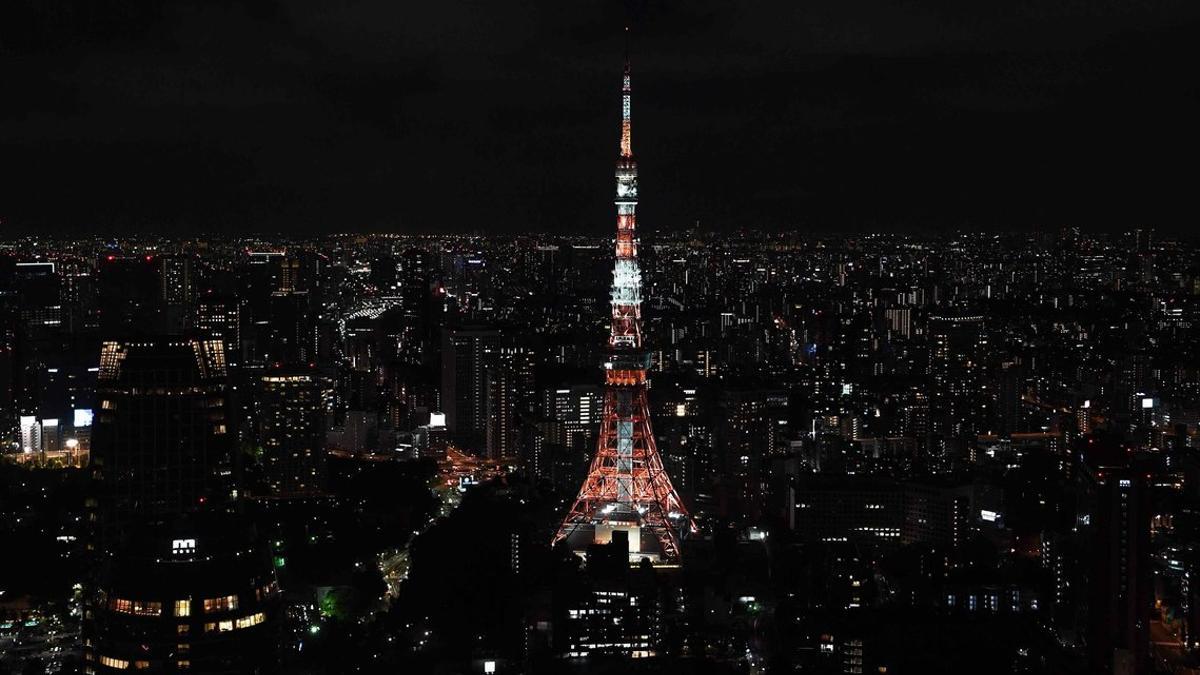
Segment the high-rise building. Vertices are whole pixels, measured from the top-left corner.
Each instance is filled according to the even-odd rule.
[[[164,306],[164,324],[169,332],[180,332],[189,318],[191,306],[195,298],[196,274],[196,260],[191,255],[165,255],[158,258],[160,265],[159,274],[161,285],[161,301]]]
[[[54,262],[20,262],[15,264],[14,282],[20,326],[29,330],[33,330],[60,327],[64,319],[62,296],[62,278]]]
[[[369,271],[369,280],[383,296],[394,296],[398,294],[398,283],[400,266],[396,258],[391,255],[381,255],[370,260]]]
[[[306,292],[280,292],[271,295],[259,312],[258,319],[252,327],[255,341],[254,358],[267,364],[304,365],[314,363],[317,350],[317,334],[314,309],[311,304],[311,296]]]
[[[912,309],[909,307],[888,308],[885,313],[888,329],[900,337],[907,339],[912,337]]]
[[[286,256],[280,262],[280,282],[278,292],[283,293],[293,293],[301,290],[301,262],[298,257],[290,256]]]
[[[487,455],[491,458],[512,457],[518,455],[519,443],[519,418],[531,410],[533,395],[533,354],[523,346],[507,344],[498,348],[487,371],[487,416],[486,439]]]
[[[502,331],[491,328],[456,328],[443,331],[442,354],[442,402],[446,418],[446,428],[452,439],[466,450],[481,453],[487,448],[488,377],[503,341]]]
[[[835,479],[826,476],[819,479],[799,479],[792,485],[790,523],[800,537],[808,541],[831,543],[844,542],[860,545],[886,548],[915,544],[937,545],[944,550],[955,550],[964,543],[970,526],[978,516],[971,513],[971,495],[968,487],[946,486],[858,477]]]
[[[98,263],[97,278],[97,303],[96,308],[99,313],[99,323],[103,337],[110,338],[158,331],[161,312],[163,305],[159,262],[154,255],[128,255],[110,254],[101,257]]]
[[[420,325],[424,326],[430,320],[430,304],[435,262],[432,255],[427,251],[415,248],[406,250],[401,256],[399,262],[398,283],[403,307],[406,315],[415,318]]]
[[[271,494],[278,497],[294,497],[316,494],[321,491],[324,479],[326,418],[323,399],[321,378],[312,371],[280,371],[261,375],[257,401],[259,433],[263,468]]]
[[[929,371],[932,381],[930,392],[931,430],[936,434],[951,436],[965,431],[980,418],[983,411],[982,394],[980,383],[982,367],[980,354],[986,351],[986,339],[983,329],[982,315],[958,312],[947,312],[929,317],[929,338],[930,342]]]
[[[281,250],[268,250],[264,251],[247,251],[241,271],[243,276],[242,285],[245,290],[245,294],[252,304],[264,298],[268,297],[273,293],[282,290],[284,286],[283,275],[283,262],[286,256],[285,252]]]
[[[405,251],[396,262],[396,273],[395,290],[400,296],[402,323],[397,338],[397,357],[402,361],[409,364],[429,365],[437,349],[434,338],[437,334],[438,326],[434,312],[436,298],[434,289],[435,269],[435,260],[428,251],[413,248]]]
[[[1021,365],[1014,363],[1005,363],[998,375],[998,385],[996,390],[995,411],[995,419],[998,431],[1004,434],[1012,434],[1027,431],[1022,414],[1023,397],[1025,393],[1025,370]]]
[[[149,673],[219,673],[233,675],[267,675],[280,672],[280,639],[283,622],[282,600],[270,555],[255,530],[237,516],[224,513],[205,513],[179,518],[167,523],[138,530],[137,536],[116,551],[103,553],[95,571],[95,583],[88,593],[83,622],[83,672],[88,675],[129,671]]]
[[[196,304],[192,327],[201,335],[221,339],[231,367],[240,364],[241,342],[241,303],[237,298],[226,296],[207,296],[200,299]]]
[[[604,396],[603,386],[595,383],[573,383],[542,390],[542,416],[557,423],[562,436],[557,436],[551,440],[571,451],[587,451],[593,446],[603,410]]]
[[[92,437],[92,464],[101,492],[102,517],[108,534],[137,521],[163,520],[199,507],[207,501],[223,501],[228,493],[231,465],[227,427],[227,369],[222,341],[158,337],[136,340],[104,342],[101,348],[96,409]]]
[[[1155,597],[1150,536],[1152,511],[1148,475],[1121,456],[1123,447],[1096,449],[1095,454],[1108,450],[1118,459],[1111,463],[1093,462],[1094,471],[1089,475],[1095,484],[1094,543],[1088,615],[1090,627],[1088,642],[1092,665],[1096,673],[1131,674],[1150,672],[1150,625]]]
[[[194,257],[187,255],[169,255],[160,257],[160,274],[162,288],[161,292],[163,301],[170,305],[189,305],[195,297],[196,274]]]
[[[1135,249],[1137,253],[1146,253],[1154,250],[1154,229],[1139,228],[1134,230]]]
[[[3,419],[6,429],[11,429],[10,421],[16,417],[17,413],[16,379],[14,354],[17,341],[17,335],[10,320],[11,313],[7,307],[0,303],[0,419]]]
[[[772,457],[784,453],[787,448],[788,417],[787,412],[788,398],[786,392],[766,389],[726,390],[721,399],[723,425],[719,428],[719,439],[724,472],[734,479],[747,513],[754,513],[767,489],[769,465]]]
[[[1092,432],[1092,408],[1090,400],[1085,400],[1080,404],[1076,410],[1075,415],[1077,431],[1080,435],[1086,435]]]

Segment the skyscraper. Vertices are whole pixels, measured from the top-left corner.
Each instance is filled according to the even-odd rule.
[[[641,314],[641,275],[637,258],[636,218],[637,190],[637,164],[631,146],[631,72],[627,59],[623,78],[620,150],[616,171],[617,232],[611,298],[611,321],[603,414],[595,455],[588,474],[573,505],[556,534],[554,542],[565,540],[574,550],[590,544],[627,539],[630,556],[653,557],[664,562],[678,562],[680,531],[695,526],[665,471],[652,430],[647,395],[648,371],[651,359],[643,344]],[[619,532],[627,533],[614,540],[613,534]]]
[[[980,381],[982,369],[979,356],[986,350],[987,341],[982,315],[957,312],[948,312],[929,317],[929,374],[932,380],[931,393],[932,430],[935,434],[952,435],[959,433],[981,416],[983,409]]]
[[[544,417],[555,422],[559,425],[558,431],[553,440],[572,452],[587,452],[589,447],[594,445],[596,432],[603,407],[603,389],[599,384],[569,382],[544,390],[542,394],[542,413]]]
[[[514,344],[506,344],[499,347],[489,365],[487,373],[487,420],[486,439],[487,455],[493,459],[516,456],[519,444],[519,417],[530,410],[533,397],[533,354],[525,347]]]
[[[1120,457],[1122,447],[1104,448],[1117,459],[1108,463],[1089,458],[1096,466],[1088,478],[1095,483],[1095,549],[1092,555],[1092,572],[1089,614],[1090,626],[1089,645],[1094,673],[1134,673],[1149,672],[1150,627],[1155,595],[1150,548],[1151,513],[1150,490],[1144,464]]]
[[[442,403],[446,416],[446,425],[451,438],[468,450],[482,452],[486,446],[487,424],[488,372],[502,341],[501,331],[489,328],[458,328],[444,330],[442,349]]]
[[[423,330],[427,327],[430,319],[431,285],[433,280],[434,260],[430,253],[421,249],[413,248],[405,251],[400,258],[398,283],[405,315],[413,319],[416,326]]]
[[[159,257],[160,266],[159,273],[161,288],[161,299],[165,316],[165,324],[169,330],[177,331],[183,328],[195,296],[196,277],[195,260],[191,255],[167,255]]]
[[[221,339],[224,344],[225,353],[230,365],[235,366],[240,363],[241,343],[241,303],[236,297],[222,296],[206,296],[196,304],[193,320],[193,328],[203,335]]]
[[[261,376],[258,401],[259,440],[263,451],[262,461],[271,495],[279,497],[293,497],[315,494],[321,490],[324,474],[325,454],[325,412],[323,404],[320,377],[312,372],[297,371],[293,372],[273,372]]]
[[[226,419],[227,373],[223,343],[213,338],[208,340],[158,337],[127,341],[109,341],[102,344],[92,447],[93,465],[101,490],[104,520],[110,533],[134,522],[168,519],[196,508],[208,500],[224,498],[231,469]]]
[[[162,288],[162,300],[169,305],[187,305],[194,299],[196,282],[195,275],[195,260],[189,255],[170,255],[160,257],[160,280]]]
[[[97,277],[97,302],[96,309],[99,314],[99,325],[105,337],[117,337],[156,331],[160,328],[161,312],[163,305],[161,270],[157,259],[151,255],[124,255],[110,254],[101,257],[98,262]]]

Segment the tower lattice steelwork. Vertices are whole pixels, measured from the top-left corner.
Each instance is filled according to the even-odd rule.
[[[631,553],[652,553],[641,549],[642,534],[650,535],[658,543],[657,557],[664,562],[679,561],[679,538],[683,531],[696,527],[668,477],[654,439],[647,399],[647,374],[651,355],[644,349],[641,327],[641,275],[637,259],[636,217],[637,191],[637,165],[631,148],[631,75],[627,58],[623,78],[620,153],[616,168],[617,235],[615,242],[615,261],[611,291],[611,332],[609,340],[609,357],[604,365],[606,376],[604,408],[595,455],[588,474],[573,505],[554,538],[555,543],[590,530],[595,541],[606,541],[613,530],[628,531]]]

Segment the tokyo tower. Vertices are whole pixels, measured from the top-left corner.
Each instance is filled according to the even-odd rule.
[[[619,157],[616,166],[616,187],[617,229],[611,299],[611,327],[608,358],[604,364],[606,380],[603,414],[594,458],[573,506],[554,537],[553,544],[566,539],[571,548],[577,550],[592,542],[609,543],[614,531],[627,531],[631,558],[647,557],[662,563],[678,563],[680,555],[679,539],[684,530],[696,530],[692,519],[666,473],[653,435],[647,397],[649,353],[644,347],[641,326],[641,275],[637,259],[636,217],[637,191],[637,166],[631,147],[631,70],[626,57],[622,91],[622,116]]]

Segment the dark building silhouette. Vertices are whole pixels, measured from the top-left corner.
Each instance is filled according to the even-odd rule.
[[[157,331],[161,326],[163,305],[162,268],[157,258],[152,255],[133,255],[111,254],[100,257],[97,267],[97,310],[99,314],[98,323],[104,337],[120,337]]]
[[[227,371],[223,342],[215,339],[202,340],[173,337],[159,337],[102,343],[96,407],[92,439],[93,469],[99,485],[103,524],[110,535],[133,523],[167,519],[197,508],[211,500],[224,501],[228,494],[231,465],[227,419]]]
[[[136,538],[116,552],[102,556],[86,608],[83,629],[85,674],[97,674],[130,671],[157,673],[265,674],[280,672],[279,642],[283,616],[281,598],[272,562],[255,531],[239,517],[221,513],[206,513],[140,529]]]
[[[791,515],[793,528],[804,540],[831,543],[847,542],[861,545],[891,547],[913,544],[929,544],[957,550],[965,538],[970,524],[971,501],[969,488],[894,481],[880,478],[824,477],[820,479],[808,478],[798,480],[794,487]]]
[[[663,639],[662,608],[654,570],[648,562],[636,568],[630,568],[628,530],[612,531],[611,541],[605,544],[593,543],[588,546],[584,585],[572,590],[561,590],[565,600],[560,603],[555,642],[559,655],[568,659],[584,661],[598,657],[650,658],[661,652]]]
[[[1095,482],[1094,541],[1092,582],[1089,603],[1089,644],[1093,672],[1120,675],[1151,672],[1149,649],[1151,614],[1155,596],[1151,567],[1150,530],[1151,525],[1150,490],[1146,473],[1135,466],[1101,466],[1091,475]]]
[[[442,345],[442,403],[446,416],[446,425],[451,438],[468,450],[480,452],[486,448],[487,426],[488,374],[494,363],[504,337],[499,330],[486,328],[457,328],[444,330]]]

